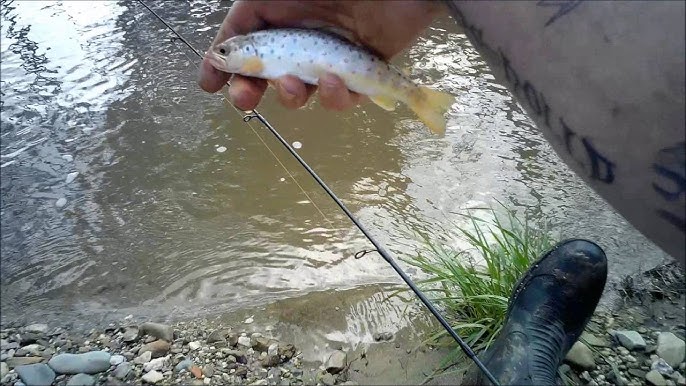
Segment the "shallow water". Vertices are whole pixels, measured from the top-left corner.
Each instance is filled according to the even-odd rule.
[[[255,120],[248,125],[216,95],[209,95],[197,88],[193,54],[135,2],[2,2],[1,214],[2,224],[2,320],[51,318],[59,322],[86,323],[130,313],[164,319],[229,311],[318,292],[397,284],[400,280],[378,255],[370,254],[357,261],[353,254],[370,246],[318,186]],[[497,84],[458,27],[448,18],[439,22],[396,63],[411,66],[412,78],[457,95],[445,138],[433,137],[404,106],[389,114],[370,104],[344,113],[324,112],[316,102],[298,112],[281,108],[270,93],[259,109],[289,142],[303,145],[298,151],[380,241],[398,256],[410,256],[418,242],[409,233],[415,226],[436,230],[464,221],[458,213],[470,207],[504,202],[516,209],[550,221],[562,237],[587,237],[599,243],[608,252],[612,280],[663,261],[667,256],[639,234],[566,168],[503,87]],[[202,51],[206,49],[229,4],[199,1],[169,2],[154,8]],[[375,318],[350,310],[350,326]],[[276,160],[255,133],[259,134],[280,161]],[[348,333],[341,328],[341,340],[350,340]],[[465,245],[457,238],[450,238],[455,246]]]

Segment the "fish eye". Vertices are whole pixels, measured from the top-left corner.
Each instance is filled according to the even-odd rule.
[[[226,54],[226,50],[224,48],[220,48],[219,51],[221,54]]]

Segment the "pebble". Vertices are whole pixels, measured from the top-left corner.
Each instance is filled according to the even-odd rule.
[[[199,379],[200,378],[202,377],[202,370],[197,366],[194,365],[190,367],[190,371],[193,375],[194,376]]]
[[[148,383],[154,384],[159,382],[163,380],[164,376],[159,372],[155,370],[153,370],[143,375],[142,380]]]
[[[216,330],[211,333],[210,334],[207,338],[207,343],[224,342],[226,341],[226,336],[228,335],[228,331],[224,329],[220,329],[222,330]]]
[[[74,374],[83,373],[92,374],[105,371],[110,368],[110,360],[111,356],[108,352],[102,351],[91,351],[91,352],[80,354],[60,354],[53,357],[48,363],[49,366],[58,373],[65,374]]]
[[[121,380],[125,380],[132,369],[132,368],[131,364],[127,362],[124,362],[118,365],[113,373],[114,377]]]
[[[27,332],[44,334],[47,333],[48,329],[48,325],[46,324],[39,323],[35,324],[32,324],[25,327],[24,330]]]
[[[686,345],[684,341],[670,332],[663,332],[658,335],[657,344],[657,354],[667,362],[671,367],[677,367],[685,359],[686,351]]]
[[[151,351],[147,351],[145,352],[134,359],[133,362],[136,364],[144,364],[149,362],[152,358],[152,353]]]
[[[40,357],[13,357],[8,359],[7,358],[6,364],[11,368],[15,368],[19,366],[39,363],[44,359]]]
[[[580,341],[576,341],[567,354],[565,360],[572,364],[585,369],[595,369],[595,361],[593,357],[593,353],[585,344]]]
[[[133,326],[129,326],[124,331],[122,340],[125,342],[133,342],[138,340],[139,335],[139,331],[138,327]]]
[[[648,382],[649,383],[656,386],[666,386],[666,382],[664,378],[659,372],[655,370],[651,370],[651,371],[647,373],[645,377]]]
[[[142,369],[146,372],[148,372],[154,370],[162,370],[163,366],[164,368],[167,361],[168,361],[170,357],[168,356],[164,356],[166,357],[161,357],[153,359],[149,362],[144,364]]]
[[[216,148],[216,151],[220,153],[226,152],[227,148],[223,146],[220,146]]]
[[[67,203],[67,199],[63,197],[61,197],[55,202],[55,206],[59,208],[60,208],[64,207]]]
[[[50,385],[55,380],[56,374],[49,366],[43,363],[39,363],[35,364],[25,365],[14,368],[17,374],[24,384],[33,386],[34,385]]]
[[[241,345],[245,347],[251,347],[251,340],[249,337],[245,336],[242,336],[238,338],[238,345]]]
[[[672,373],[673,372],[673,368],[662,358],[657,358],[659,359],[654,360],[651,365],[651,370],[655,370],[659,372],[660,374],[664,375],[668,375]]]
[[[0,362],[0,379],[4,378],[7,373],[9,372],[9,368],[7,364],[4,362]]]
[[[164,340],[159,339],[146,344],[139,350],[139,353],[144,353],[148,351],[152,352],[152,358],[158,358],[163,356],[167,354],[171,347],[170,343]]]
[[[110,358],[110,365],[112,366],[116,366],[126,361],[126,358],[122,355],[117,355],[112,355]]]
[[[77,172],[72,172],[67,174],[65,181],[66,184],[70,184],[72,182],[78,177],[79,173]]]
[[[79,373],[70,378],[66,385],[69,386],[90,386],[94,385],[96,381],[94,377],[90,375],[82,373]]]
[[[191,351],[195,351],[199,349],[202,346],[200,342],[196,341],[193,341],[188,343],[188,346]]]
[[[174,369],[176,372],[180,372],[182,370],[187,370],[193,365],[193,361],[189,359],[184,359],[176,365]]]
[[[212,365],[208,364],[209,365],[205,365],[202,369],[202,373],[203,373],[205,377],[209,377],[211,378],[214,374],[214,368]]]

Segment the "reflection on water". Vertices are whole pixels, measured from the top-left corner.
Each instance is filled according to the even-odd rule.
[[[284,164],[286,171],[238,115],[217,97],[199,91],[187,48],[169,39],[171,34],[138,4],[123,2],[2,2],[2,127],[0,151],[2,210],[2,318],[41,314],[70,321],[85,313],[92,320],[130,312],[168,317],[230,310],[319,291],[400,282],[379,256],[370,254],[356,261],[352,254],[370,246],[296,162],[255,122],[249,123]],[[615,264],[625,255],[643,255],[647,266],[664,257],[563,166],[502,86],[497,85],[462,33],[446,18],[398,61],[410,65],[414,79],[454,92],[458,101],[453,108],[445,138],[432,137],[404,107],[390,114],[370,104],[345,113],[324,112],[316,103],[297,111],[284,111],[270,94],[260,109],[290,143],[301,143],[298,151],[387,248],[399,255],[411,253],[416,243],[407,233],[418,224],[435,230],[461,219],[455,212],[499,199],[534,214],[550,217],[565,236],[590,237],[606,247],[615,275],[630,273],[636,266]],[[156,10],[203,51],[226,12],[226,3],[200,1],[168,2]],[[349,324],[359,326],[338,338],[345,340],[359,339],[382,321],[374,319],[374,311],[351,313]],[[79,172],[75,180],[67,182],[67,174]]]

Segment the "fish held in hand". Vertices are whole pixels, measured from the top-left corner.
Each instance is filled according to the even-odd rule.
[[[285,75],[294,75],[307,84],[317,85],[320,77],[327,73],[332,73],[340,77],[350,90],[367,96],[375,103],[384,109],[389,111],[394,109],[398,101],[407,104],[434,133],[441,134],[445,132],[446,122],[444,116],[454,101],[454,96],[413,83],[403,72],[361,47],[355,45],[335,35],[314,30],[298,29],[270,29],[233,37],[213,47],[208,56],[211,64],[217,69],[224,72],[265,79],[275,79]]]

